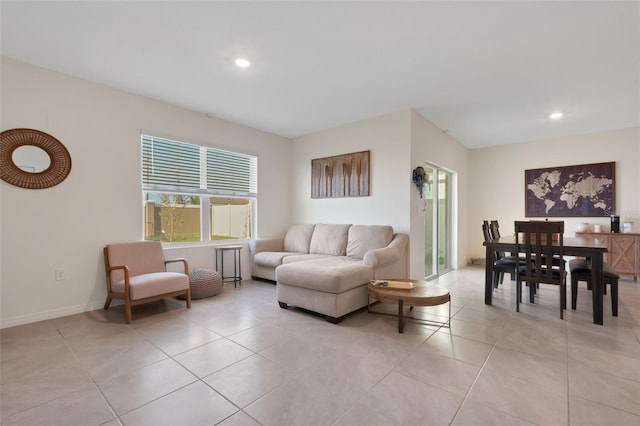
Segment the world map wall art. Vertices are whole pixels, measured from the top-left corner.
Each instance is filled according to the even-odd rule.
[[[615,213],[615,162],[601,163],[525,170],[525,217],[596,217],[609,216]]]

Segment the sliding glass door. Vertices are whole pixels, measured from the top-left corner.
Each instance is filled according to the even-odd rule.
[[[428,178],[424,188],[425,211],[425,274],[427,278],[440,275],[452,269],[452,227],[454,222],[453,217],[452,199],[453,189],[453,173],[442,169],[437,166],[427,163],[424,167]]]

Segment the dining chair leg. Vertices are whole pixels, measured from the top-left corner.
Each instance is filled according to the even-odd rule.
[[[538,284],[529,283],[529,289],[530,299],[530,303],[535,303],[534,301],[534,297],[536,293],[536,285]]]
[[[572,276],[571,279],[571,304],[572,310],[576,310],[577,304],[577,292],[578,282],[577,277]]]
[[[521,292],[522,294],[521,282],[520,280],[516,280],[516,311],[519,312],[519,308],[521,301]]]
[[[612,309],[612,315],[614,316],[618,316],[618,280],[614,278],[611,282],[611,287]],[[606,284],[605,287],[606,289]]]

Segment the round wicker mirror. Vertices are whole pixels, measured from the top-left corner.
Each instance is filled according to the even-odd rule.
[[[33,189],[42,189],[52,187],[60,183],[69,175],[71,168],[71,158],[69,153],[62,143],[52,136],[39,130],[19,128],[4,131],[0,133],[0,178],[13,185],[24,188]],[[31,171],[31,166],[19,165],[14,162],[14,153],[17,149],[26,146],[35,147],[45,152],[49,159],[48,167],[41,171]]]

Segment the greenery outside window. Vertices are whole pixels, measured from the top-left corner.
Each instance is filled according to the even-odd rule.
[[[144,204],[144,240],[156,240],[166,242],[184,242],[250,238],[252,233],[257,193],[257,157],[249,155],[159,138],[143,134],[141,138],[142,170],[142,180]]]

